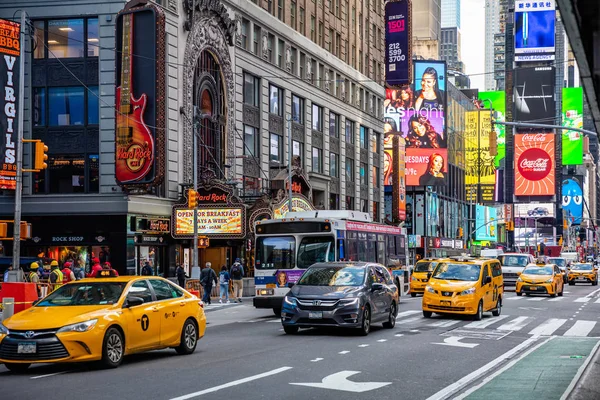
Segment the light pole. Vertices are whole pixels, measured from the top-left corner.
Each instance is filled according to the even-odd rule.
[[[198,148],[197,143],[198,129],[198,125],[200,122],[200,117],[197,106],[194,106],[192,126],[193,132],[193,184],[194,194],[198,189],[198,153],[197,155]],[[192,262],[193,268],[198,266],[198,234],[197,211],[197,203],[193,211],[193,221],[194,233],[193,237]]]

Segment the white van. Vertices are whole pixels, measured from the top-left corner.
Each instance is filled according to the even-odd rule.
[[[498,249],[482,249],[480,253],[481,258],[482,257],[489,258],[498,258],[502,253],[503,255],[503,251]]]
[[[522,272],[525,267],[529,264],[535,263],[535,258],[531,254],[523,253],[504,253],[498,257],[499,260],[502,266],[502,271],[504,283],[504,286],[516,286],[516,282],[518,278],[518,273]]]
[[[561,252],[561,257],[566,259],[567,260],[567,264],[569,265],[574,262],[578,262],[579,257],[577,252]]]

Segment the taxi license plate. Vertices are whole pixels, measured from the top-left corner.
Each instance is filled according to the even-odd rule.
[[[451,305],[451,301],[440,301],[441,305],[444,306],[449,306]]]
[[[320,312],[309,312],[309,319],[322,319],[323,317],[323,312],[319,311]]]
[[[588,280],[584,277],[578,277],[577,280],[581,281],[585,281]]]
[[[34,342],[20,342],[22,343],[18,343],[17,353],[20,354],[35,354],[37,349],[36,348],[36,343]]]
[[[530,286],[529,290],[530,289],[531,290],[535,290],[533,291],[538,290],[538,287],[536,286]]]

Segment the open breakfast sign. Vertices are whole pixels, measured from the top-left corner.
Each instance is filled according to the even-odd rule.
[[[197,210],[198,226],[198,234],[207,236],[240,237],[244,237],[244,230],[243,226],[245,217],[243,208],[237,207],[229,208],[206,208]],[[180,208],[174,210],[173,221],[174,228],[173,235],[176,238],[188,238],[193,237],[194,231],[193,225],[194,209]]]

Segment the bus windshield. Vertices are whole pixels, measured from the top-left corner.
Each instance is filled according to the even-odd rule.
[[[302,238],[298,250],[297,267],[302,269],[307,268],[316,263],[319,262],[335,261],[335,248],[333,236],[311,236]]]
[[[257,239],[256,254],[256,269],[293,269],[295,265],[295,251],[296,241],[293,236],[279,236],[277,237],[261,237]]]

